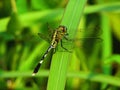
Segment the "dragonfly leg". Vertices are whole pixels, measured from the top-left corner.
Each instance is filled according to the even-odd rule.
[[[63,37],[67,40],[69,40],[67,36],[68,34]]]
[[[61,41],[61,46],[64,50],[69,51],[69,50],[64,47],[62,43],[62,39]]]
[[[64,37],[67,41],[72,41],[72,39],[69,39],[66,34]]]

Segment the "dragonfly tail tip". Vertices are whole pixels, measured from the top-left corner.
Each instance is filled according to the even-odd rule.
[[[36,74],[37,73],[32,73],[32,76],[35,76]]]

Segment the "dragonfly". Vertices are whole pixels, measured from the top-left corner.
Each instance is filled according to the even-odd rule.
[[[50,45],[42,57],[39,62],[36,66],[32,74],[32,76],[35,76],[39,69],[44,60],[50,51],[53,49],[54,49],[54,51],[60,41],[61,44],[61,47],[65,50],[69,52],[69,50],[64,47],[62,43],[63,43],[62,40],[63,38],[67,40],[68,40],[67,35],[68,35],[67,30],[67,28],[65,26],[61,25],[59,27],[55,29],[52,36],[52,40]],[[43,34],[42,36],[41,33],[38,33],[38,35],[42,37],[43,38],[44,38]],[[48,41],[49,41],[48,37],[47,40]]]
[[[54,30],[48,26],[48,29],[50,33],[53,33],[49,35],[49,37],[46,36],[40,33],[37,34],[40,36],[40,37],[48,42],[50,42],[50,45],[46,51],[43,55],[42,57],[36,66],[32,74],[32,76],[35,76],[37,73],[40,67],[44,60],[47,56],[50,51],[52,50],[56,51],[56,47],[58,46],[59,47],[62,47],[63,50],[71,53],[71,51],[72,50],[68,49],[70,43],[71,45],[74,40],[75,39],[68,39],[67,35],[68,37],[67,27],[63,25],[60,25],[59,27]],[[92,41],[89,39],[98,39],[101,40],[99,38],[93,37],[88,37],[87,40]],[[67,42],[65,46],[64,40],[65,42],[65,40],[71,42],[69,43]],[[58,45],[60,41],[60,45],[59,46]],[[66,45],[67,48],[65,48]],[[79,38],[78,40],[80,40]],[[96,34],[97,36],[97,33]]]

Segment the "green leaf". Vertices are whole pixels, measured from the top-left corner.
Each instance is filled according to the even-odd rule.
[[[67,73],[68,63],[70,59],[71,54],[68,52],[56,52],[53,56],[52,60],[52,64],[51,64],[49,77],[48,82],[47,90],[64,90],[66,81],[66,77]],[[70,36],[70,38],[71,38],[75,37],[75,33],[77,32],[78,25],[80,21],[80,19],[83,13],[84,8],[86,1],[87,0],[69,0],[69,2],[66,8],[61,24],[62,25],[66,26],[68,30],[68,32]]]
[[[18,13],[23,13],[27,12],[28,7],[27,6],[28,4],[26,0],[17,0],[16,2]]]
[[[73,78],[80,78],[96,82],[105,83],[120,87],[120,83],[118,82],[120,82],[120,78],[118,77],[107,75],[101,74],[97,74],[90,72],[82,72],[84,71],[75,72],[71,71],[73,72],[69,72],[68,71],[67,76],[69,79],[70,77]],[[25,72],[21,71],[23,72],[17,71],[4,72],[0,70],[0,78],[8,78],[23,77],[32,77],[31,74],[32,71],[26,71]],[[47,77],[49,75],[49,71],[47,70],[40,70],[36,76],[34,77]],[[55,85],[54,83],[53,85]],[[55,77],[54,78],[55,80]]]
[[[112,62],[116,62],[120,64],[120,55],[118,54],[116,54],[111,56],[105,60],[104,61],[105,64],[112,63]]]
[[[22,28],[22,27],[19,17],[16,13],[12,13],[10,20],[8,23],[7,27],[7,31],[12,34],[16,34],[19,33]]]

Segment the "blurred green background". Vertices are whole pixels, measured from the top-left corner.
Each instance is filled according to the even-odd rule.
[[[52,51],[50,53],[41,67],[37,76],[32,78],[31,74],[35,66],[39,61],[43,54],[45,52],[49,45],[46,41],[41,39],[38,35],[39,31],[40,32],[46,35],[48,34],[47,22],[54,29],[58,27],[61,21],[64,14],[65,7],[66,7],[69,0],[0,0],[0,90],[46,90],[49,70],[52,56]],[[120,90],[120,24],[120,0],[88,0],[86,4],[82,18],[79,25],[78,30],[76,33],[76,38],[83,38],[83,43],[79,42],[75,43],[74,49],[72,55],[72,57],[69,63],[66,85],[65,86],[65,90]],[[90,39],[84,39],[88,37]]]

